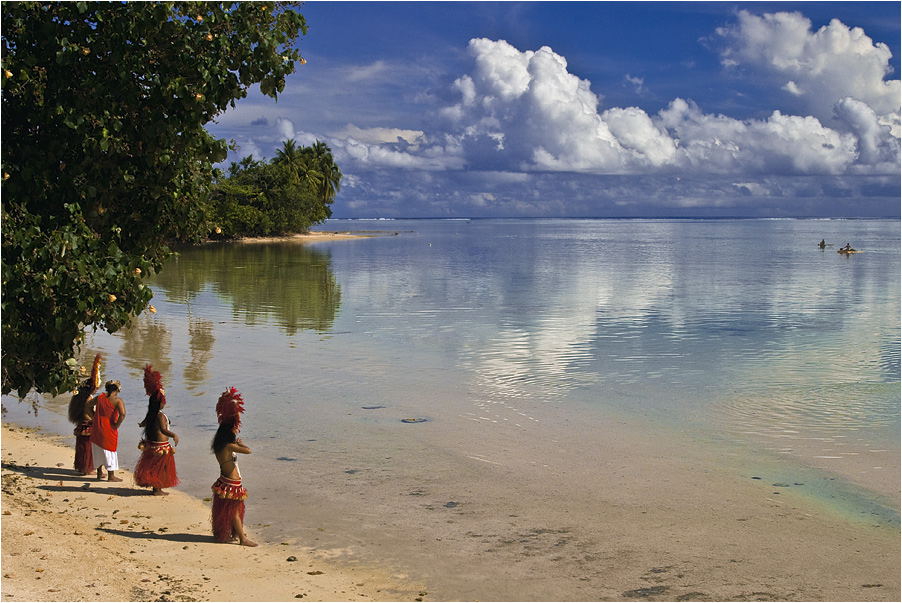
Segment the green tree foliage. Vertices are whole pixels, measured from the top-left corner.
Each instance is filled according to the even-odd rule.
[[[316,168],[312,161],[309,153],[305,150],[299,149],[292,138],[283,142],[283,148],[277,151],[277,156],[273,159],[273,163],[285,167],[295,182],[306,185],[313,188],[318,188],[322,182],[322,175]]]
[[[228,177],[219,179],[211,194],[209,212],[210,220],[218,229],[217,233],[224,238],[276,235],[303,232],[331,217],[331,205],[340,186],[341,174],[327,145],[319,141],[312,147],[299,148],[294,140],[286,140],[271,162],[260,162],[248,157],[231,164]]]
[[[226,159],[227,142],[213,138],[203,126],[245,94],[248,87],[259,82],[262,92],[276,98],[301,57],[291,46],[307,25],[292,3],[148,2],[3,2],[2,12],[2,392],[25,394],[32,389],[53,394],[72,388],[77,378],[73,355],[86,327],[116,331],[145,308],[153,293],[142,283],[149,274],[159,270],[171,253],[168,244],[172,240],[193,241],[206,234],[204,210],[216,163]]]
[[[318,185],[320,195],[325,205],[331,204],[340,189],[340,182],[342,178],[341,172],[334,160],[329,147],[323,142],[317,140],[314,145],[303,150],[319,174],[320,179]]]

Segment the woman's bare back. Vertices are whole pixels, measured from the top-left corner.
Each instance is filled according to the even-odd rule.
[[[241,442],[241,439],[235,442],[229,443],[219,451],[215,455],[220,466],[221,475],[226,478],[231,479],[240,479],[240,474],[237,463],[237,457],[236,453],[246,454],[250,454],[250,449]]]

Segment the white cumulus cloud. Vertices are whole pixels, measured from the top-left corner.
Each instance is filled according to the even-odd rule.
[[[612,108],[599,112],[599,101],[588,81],[568,72],[566,59],[546,46],[536,51],[521,51],[502,40],[473,39],[468,48],[476,63],[472,73],[459,77],[454,87],[460,92],[460,101],[443,112],[456,130],[471,168],[486,164],[514,170],[564,171],[603,174],[643,174],[656,171],[690,170],[698,174],[841,174],[851,170],[860,173],[898,171],[899,144],[882,117],[867,103],[850,97],[836,97],[830,113],[846,127],[834,128],[814,115],[788,115],[776,110],[765,120],[741,120],[722,115],[707,114],[692,101],[677,98],[655,116],[635,107]],[[784,40],[789,55],[795,47]],[[791,83],[797,94],[804,94],[801,88]],[[786,57],[787,65],[796,62]]]
[[[334,135],[339,138],[352,138],[362,142],[373,144],[392,143],[397,143],[400,141],[410,145],[416,145],[425,142],[425,137],[424,132],[417,130],[411,130],[396,128],[386,128],[382,127],[366,128],[361,128],[353,124],[349,124],[342,130]]]
[[[810,20],[798,13],[782,12],[758,16],[742,9],[732,26],[717,29],[722,63],[780,89],[808,110],[797,115],[777,107],[764,119],[741,119],[707,112],[689,98],[675,98],[655,115],[637,107],[601,107],[602,97],[588,80],[570,72],[567,60],[547,45],[536,50],[521,50],[503,40],[473,39],[467,45],[473,68],[457,77],[448,90],[455,100],[433,108],[436,118],[427,131],[396,125],[371,127],[351,123],[328,137],[333,151],[364,169],[397,168],[428,170],[468,170],[516,173],[561,172],[603,175],[691,174],[822,175],[899,173],[900,80],[888,80],[890,52],[884,44],[876,44],[859,28],[850,28],[836,20],[814,32]],[[352,79],[358,82],[392,70],[379,61],[355,70]],[[281,117],[274,122],[279,140],[297,136],[290,120]],[[625,81],[643,88],[648,81],[625,74]]]
[[[349,136],[349,138],[330,138],[328,142],[339,164],[345,161],[349,161],[361,169],[400,168],[430,171],[439,171],[461,169],[464,164],[463,160],[451,145],[433,145],[419,152],[413,152],[409,150],[400,150],[383,144],[363,141]]]
[[[836,19],[814,32],[811,21],[798,12],[781,12],[759,16],[742,9],[735,25],[716,30],[728,45],[720,52],[724,65],[748,67],[783,81],[781,85],[790,93],[804,99],[809,112],[826,123],[832,118],[835,104],[848,96],[864,103],[886,122],[897,122],[900,110],[900,79],[886,80],[893,70],[889,64],[892,53],[884,43],[876,43],[859,27],[851,28]]]
[[[276,120],[276,127],[280,140],[294,139],[296,136],[296,130],[292,121],[281,117]]]
[[[226,113],[221,119],[231,127],[240,125],[242,153],[261,157],[260,149],[278,148],[289,137],[304,145],[325,139],[347,179],[344,189],[375,200],[369,208],[387,215],[404,215],[417,205],[425,216],[468,211],[505,215],[592,215],[600,204],[623,215],[642,215],[643,208],[716,209],[741,213],[783,215],[785,199],[795,199],[803,213],[813,213],[824,198],[890,199],[896,205],[900,160],[900,81],[892,78],[889,48],[836,20],[815,31],[810,21],[799,13],[754,14],[741,9],[732,25],[716,30],[721,62],[740,85],[751,82],[774,106],[750,119],[715,113],[691,99],[691,90],[656,106],[603,106],[604,96],[589,80],[572,72],[567,59],[549,46],[522,50],[501,39],[474,38],[468,43],[469,66],[429,80],[428,93],[404,96],[401,82],[418,81],[409,66],[384,61],[337,69],[336,81],[367,101],[332,113],[353,116],[321,126],[327,133],[298,131],[296,122],[311,130],[319,126],[299,113],[262,104]],[[635,87],[637,94],[656,89],[653,75],[635,77],[626,72],[616,85]],[[888,215],[876,202],[867,210]]]
[[[682,99],[677,99],[659,114],[663,124],[680,142],[677,162],[696,173],[805,174],[836,174],[844,172],[856,159],[854,137],[825,127],[814,117],[785,116],[776,110],[767,120],[738,120],[719,115],[704,114],[695,104]]]

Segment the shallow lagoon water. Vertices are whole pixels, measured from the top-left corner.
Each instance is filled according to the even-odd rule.
[[[227,386],[244,393],[248,411],[240,434],[255,452],[241,462],[252,492],[248,513],[255,530],[271,540],[294,540],[327,550],[356,549],[381,557],[417,537],[401,524],[415,513],[446,514],[458,521],[478,503],[517,506],[486,483],[495,468],[511,468],[524,480],[556,479],[591,491],[592,474],[615,467],[592,453],[595,441],[618,423],[695,447],[800,492],[848,517],[898,526],[900,429],[900,232],[898,220],[400,220],[328,222],[322,230],[379,231],[376,237],[302,245],[286,242],[222,245],[185,250],[152,281],[155,309],[118,334],[89,334],[84,363],[97,351],[105,356],[104,378],[121,379],[130,415],[120,446],[123,466],[133,466],[146,401],[140,381],[147,361],[163,373],[173,428],[182,439],[177,458],[184,491],[207,497],[216,469],[207,447],[215,429],[215,400]],[[37,418],[28,414],[29,406],[4,398],[7,419],[67,433],[63,399],[44,401]],[[448,520],[424,519],[423,539],[441,539],[437,526]],[[847,242],[863,252],[850,257],[835,252]],[[524,483],[522,505],[540,489]],[[400,567],[424,551],[397,555]],[[540,528],[542,537],[564,528]]]

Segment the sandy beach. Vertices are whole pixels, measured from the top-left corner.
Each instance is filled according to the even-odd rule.
[[[72,468],[73,449],[57,438],[4,423],[2,434],[2,593],[3,601],[415,601],[428,597],[426,586],[370,568],[338,565],[296,543],[262,544],[256,548],[214,543],[209,526],[210,504],[174,490],[168,497],[154,497],[135,487],[129,471],[117,472],[125,479],[121,484],[80,476]]]
[[[281,242],[312,243],[375,237],[380,236],[393,236],[399,234],[397,231],[378,231],[311,231],[304,233],[267,237],[247,237],[231,241],[235,243],[250,244]]]
[[[897,601],[900,597],[898,528],[873,522],[851,521],[793,494],[792,484],[771,484],[756,477],[736,480],[696,465],[699,461],[661,444],[631,460],[633,477],[616,474],[587,507],[562,480],[547,474],[544,500],[530,496],[526,483],[513,483],[501,473],[442,514],[434,503],[414,507],[383,498],[374,483],[369,507],[384,510],[384,521],[392,524],[398,542],[382,544],[376,557],[316,542],[316,537],[275,539],[279,526],[250,526],[249,536],[262,543],[255,549],[213,543],[209,528],[209,503],[176,491],[161,500],[134,486],[129,472],[123,471],[124,483],[116,484],[75,475],[67,439],[4,423],[2,435],[2,595],[4,601],[132,600],[181,601],[364,601],[501,600],[716,601]],[[295,507],[295,521],[316,526],[330,511],[307,503]],[[399,563],[399,554],[419,532],[422,539],[416,558]],[[440,480],[423,491],[424,496],[445,497]],[[524,506],[498,495],[512,489],[522,494]],[[623,443],[611,440],[604,454],[613,455]],[[364,526],[344,526],[350,535]],[[579,484],[596,481],[587,475]]]

